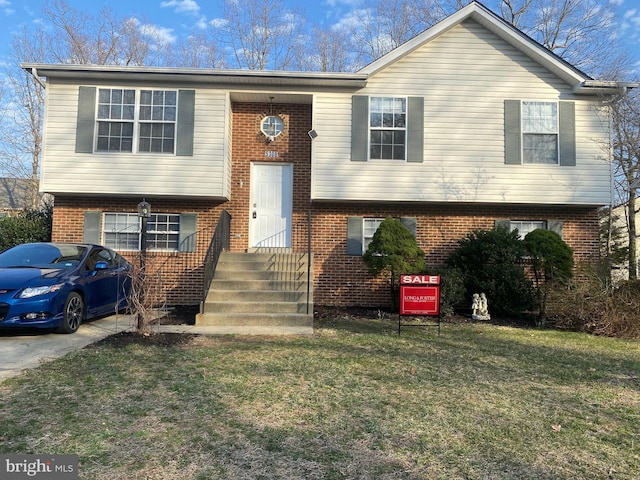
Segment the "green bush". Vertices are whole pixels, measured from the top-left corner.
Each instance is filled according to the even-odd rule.
[[[440,275],[440,308],[441,314],[445,317],[453,315],[454,311],[454,307],[464,301],[466,292],[462,273],[459,269],[455,268],[440,267],[435,269],[430,270],[424,273],[431,275]]]
[[[52,217],[52,207],[47,208],[36,210],[24,210],[16,216],[0,219],[0,251],[22,243],[51,241]]]
[[[390,275],[390,287],[391,303],[395,311],[399,279],[399,275],[423,272],[425,267],[425,253],[418,247],[415,237],[398,219],[387,217],[378,227],[363,257],[365,263],[371,275],[377,276],[384,272]]]
[[[523,240],[526,249],[529,255],[530,263],[534,274],[536,290],[540,307],[540,315],[545,315],[548,294],[551,289],[559,288],[561,284],[572,278],[573,272],[573,251],[556,232],[543,229],[537,229],[528,233]]]
[[[398,279],[399,274],[423,272],[425,266],[424,261],[425,254],[418,246],[413,234],[397,219],[388,216],[378,227],[363,257],[364,261],[372,275],[376,276],[385,271],[391,274],[392,279]]]
[[[532,283],[526,276],[521,261],[527,252],[516,231],[511,232],[502,226],[494,230],[475,230],[460,241],[458,247],[448,258],[445,263],[448,267],[457,268],[462,275],[467,297],[470,300],[473,293],[485,293],[490,303],[490,313],[500,315],[519,316],[523,313],[536,307],[536,303]]]

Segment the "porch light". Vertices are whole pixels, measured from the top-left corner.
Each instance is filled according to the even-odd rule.
[[[138,216],[141,218],[149,218],[151,214],[151,205],[143,199],[143,201],[138,204]]]

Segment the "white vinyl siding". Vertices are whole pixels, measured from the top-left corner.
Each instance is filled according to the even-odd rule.
[[[603,205],[609,202],[610,194],[609,164],[603,140],[608,138],[607,126],[593,110],[599,99],[573,95],[569,85],[474,21],[466,21],[376,74],[368,82],[367,87],[356,92],[315,94],[314,127],[319,134],[314,143],[312,198],[319,200],[446,202],[491,202],[525,204]],[[424,98],[424,158],[422,163],[400,163],[396,161],[354,162],[350,160],[352,99],[353,95],[386,96],[414,96]],[[555,165],[527,165],[526,169],[505,165],[504,103],[506,99],[541,99],[551,101],[570,101],[575,103],[576,136],[576,168]]]
[[[81,192],[89,194],[136,195],[145,196],[156,195],[209,198],[228,198],[228,185],[230,173],[228,157],[230,149],[225,129],[229,112],[227,92],[199,88],[195,94],[196,100],[193,155],[187,156],[170,155],[159,153],[144,153],[144,162],[139,155],[125,152],[93,153],[75,153],[76,121],[75,113],[78,109],[78,86],[55,82],[52,78],[48,83],[47,96],[46,142],[42,164],[41,187],[44,191],[63,194]]]

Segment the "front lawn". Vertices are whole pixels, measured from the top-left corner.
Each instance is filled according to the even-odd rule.
[[[405,328],[399,337],[395,320],[337,315],[319,319],[314,336],[274,337],[155,335],[148,337],[125,334],[64,357],[0,384],[0,453],[79,454],[81,479],[182,479],[635,479],[640,477],[640,343],[564,332],[467,323],[443,325],[439,338],[434,328]]]

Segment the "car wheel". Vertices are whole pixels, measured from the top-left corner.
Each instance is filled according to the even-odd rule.
[[[75,292],[71,292],[67,298],[64,305],[63,318],[63,322],[57,331],[60,333],[70,334],[75,332],[79,328],[84,316],[84,302],[81,296]]]

